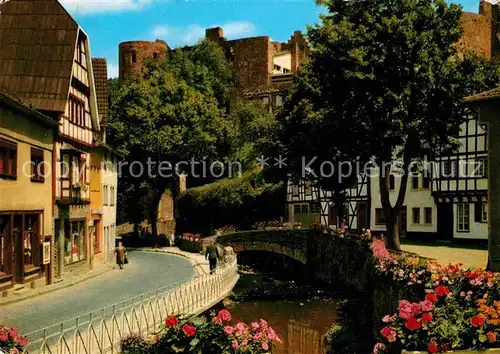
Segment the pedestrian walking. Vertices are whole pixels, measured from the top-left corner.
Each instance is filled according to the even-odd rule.
[[[207,247],[206,251],[205,256],[209,261],[210,270],[210,274],[214,274],[217,265],[217,261],[221,258],[221,255],[219,249],[215,243],[215,241],[212,241]]]
[[[169,241],[170,247],[174,247],[175,243],[175,236],[173,231],[170,236]]]
[[[120,269],[123,269],[123,264],[125,264],[127,253],[126,255],[126,250],[121,241],[120,242],[119,240],[118,245],[115,249],[116,258],[116,262],[119,266]]]

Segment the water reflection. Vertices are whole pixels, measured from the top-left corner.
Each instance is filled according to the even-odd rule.
[[[325,353],[324,341],[324,336],[331,326],[337,319],[337,302],[330,300],[311,300],[309,301],[255,301],[239,303],[231,308],[234,321],[242,321],[248,323],[259,318],[265,319],[275,330],[283,341],[283,344],[276,345],[273,349],[273,354],[321,354]]]

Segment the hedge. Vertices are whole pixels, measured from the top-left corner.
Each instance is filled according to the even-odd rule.
[[[259,172],[253,171],[245,173],[240,177],[224,179],[202,186],[189,189],[180,196],[178,202],[177,233],[188,232],[198,233],[206,236],[214,234],[214,229],[227,225],[233,225],[240,229],[250,229],[255,222],[263,220],[278,219],[283,216],[285,211],[286,191],[284,182],[272,183],[266,182]]]

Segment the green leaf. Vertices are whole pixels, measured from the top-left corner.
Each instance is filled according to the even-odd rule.
[[[478,336],[478,338],[481,343],[485,343],[488,340],[486,335],[482,334]]]
[[[195,338],[190,342],[191,347],[192,346],[193,347],[197,345],[200,341],[199,339]]]
[[[191,321],[195,326],[199,326],[204,324],[208,321],[205,318],[201,317],[196,317],[191,320]]]
[[[176,353],[181,353],[185,351],[186,347],[185,345],[174,344],[173,343],[172,348]]]

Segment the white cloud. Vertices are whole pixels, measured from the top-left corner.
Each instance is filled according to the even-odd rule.
[[[170,47],[175,47],[181,45],[190,45],[194,44],[199,40],[205,37],[205,30],[208,28],[219,27],[223,27],[224,37],[230,39],[234,39],[240,37],[252,35],[255,31],[255,26],[250,22],[231,22],[221,25],[217,25],[203,26],[199,24],[193,24],[183,27],[173,27],[166,25],[159,25],[152,29],[152,35],[157,38],[161,38],[166,40]]]
[[[107,63],[107,69],[108,79],[111,78],[118,78],[119,74],[119,70],[118,65],[110,64],[112,63]]]
[[[72,14],[84,15],[89,14],[113,12],[136,11],[140,10],[151,3],[151,0],[60,0],[61,4],[66,8],[66,10]]]

